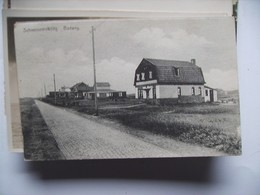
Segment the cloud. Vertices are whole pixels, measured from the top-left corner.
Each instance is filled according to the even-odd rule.
[[[226,90],[233,90],[238,89],[238,83],[237,70],[235,69],[230,70],[226,71],[221,70],[217,69],[212,69],[208,72],[205,72],[204,75],[206,83],[206,85],[207,85],[213,88],[218,88]]]
[[[163,29],[157,28],[144,28],[140,30],[140,31],[133,35],[133,39],[137,46],[147,51],[150,51],[150,56],[158,58],[178,59],[182,58],[184,59],[188,58],[192,58],[201,54],[203,50],[215,44],[209,41],[205,38],[188,32],[182,29],[177,29],[174,31],[166,33]]]
[[[110,59],[105,59],[96,65],[97,75],[97,81],[101,82],[102,81],[109,82],[111,85],[111,89],[120,90],[124,90],[128,92],[129,93],[134,93],[134,85],[133,87],[134,79],[134,75],[136,67],[136,65],[126,61],[117,57],[113,57]]]

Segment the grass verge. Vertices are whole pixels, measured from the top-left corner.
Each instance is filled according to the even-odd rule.
[[[20,99],[22,127],[24,140],[24,153],[25,159],[30,160],[60,160],[64,159],[64,156],[60,150],[54,137],[52,133],[48,128],[35,102],[32,98],[24,98]]]

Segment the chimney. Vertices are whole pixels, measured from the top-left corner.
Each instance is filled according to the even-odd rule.
[[[196,65],[196,59],[191,59],[191,63],[194,65]]]

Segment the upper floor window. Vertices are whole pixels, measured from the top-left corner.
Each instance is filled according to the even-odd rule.
[[[194,94],[195,96],[195,89],[196,88],[192,87],[192,92],[191,90],[193,96]]]
[[[141,79],[144,80],[145,80],[145,73],[141,73],[141,77],[142,75]]]
[[[149,71],[149,79],[152,79],[152,71]]]
[[[136,80],[139,81],[140,81],[140,74],[137,74],[136,76]]]

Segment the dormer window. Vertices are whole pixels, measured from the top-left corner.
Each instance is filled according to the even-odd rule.
[[[149,71],[149,79],[152,79],[152,71]]]
[[[175,71],[175,75],[178,76],[180,75],[180,71],[179,68],[174,68]]]
[[[142,75],[141,80],[145,80],[145,73],[141,73],[141,77]]]
[[[139,81],[140,81],[140,74],[137,74],[136,76],[136,80]]]

